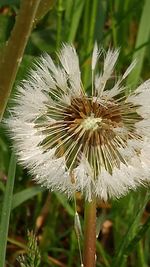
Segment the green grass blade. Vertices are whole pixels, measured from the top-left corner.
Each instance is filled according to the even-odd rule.
[[[57,198],[62,205],[68,213],[69,215],[74,217],[75,211],[74,210],[68,202],[67,198],[63,195],[55,192],[55,194]]]
[[[39,193],[44,191],[46,189],[40,186],[36,186],[34,187],[33,187],[23,190],[22,191],[17,193],[13,195],[12,204],[11,210],[12,209],[14,209],[15,208],[24,202],[31,198],[35,196]]]
[[[149,217],[144,225],[141,226],[136,233],[134,238],[133,238],[129,244],[126,249],[126,254],[129,255],[127,254],[131,253],[131,251],[135,249],[135,247],[137,244],[143,237],[149,228],[150,226],[150,217]]]
[[[98,4],[98,0],[94,0],[92,4],[91,16],[90,23],[89,33],[88,44],[87,52],[90,53],[92,51],[93,47],[93,43],[95,42],[94,38],[95,32],[95,27],[97,15]]]
[[[88,8],[91,8],[90,12],[87,12],[87,14],[85,18],[85,23],[87,20],[87,16],[89,16],[89,18],[90,24],[86,27],[90,27],[88,29],[88,35],[87,37],[88,43],[85,39],[85,49],[87,60],[90,55],[91,58],[91,55],[93,48],[95,33],[95,29],[97,16],[98,6],[98,0],[94,0],[91,7],[89,4]],[[86,89],[88,89],[87,88],[91,81],[89,78],[90,76],[91,78],[91,66],[88,61],[85,67],[83,75],[83,83]]]
[[[135,237],[138,228],[139,222],[140,219],[143,212],[148,201],[150,196],[149,193],[147,193],[135,215],[127,230],[127,231],[122,239],[122,241],[119,248],[116,253],[116,255],[115,255],[112,263],[112,267],[121,266],[122,266],[121,264],[123,263],[127,256],[127,249],[131,241],[133,234],[133,232]]]
[[[144,249],[142,240],[137,243],[139,244],[136,244],[137,257],[136,261],[136,265],[139,267],[148,267],[146,260],[145,253],[145,249]]]
[[[107,267],[111,267],[110,262],[109,264],[110,260],[110,257],[105,249],[104,249],[102,244],[100,243],[102,242],[97,241],[96,246],[97,252],[99,256],[100,254],[100,258],[101,257],[103,262],[104,262],[105,265],[103,266]]]
[[[56,46],[57,50],[59,49],[61,44],[62,38],[62,18],[64,9],[63,5],[63,1],[61,0],[58,1],[57,10],[57,33],[56,42]]]
[[[6,187],[3,204],[1,217],[0,232],[0,266],[3,267],[5,266],[5,259],[6,251],[7,239],[9,224],[10,215],[11,209],[13,192],[15,176],[16,166],[16,161],[14,153],[12,152],[11,158],[10,161],[8,173],[8,177]]]
[[[149,41],[150,31],[150,23],[147,22],[149,22],[150,10],[150,2],[149,0],[145,0],[145,4],[144,5],[142,14],[139,27],[138,33],[135,46],[135,49],[137,49],[133,56],[133,60],[136,58],[138,60],[136,68],[132,71],[128,78],[127,83],[129,85],[131,84],[133,89],[136,86],[139,80],[141,73],[143,65],[145,53],[147,46],[140,47],[142,48],[138,50],[138,47],[142,46],[143,43],[147,43]]]
[[[95,41],[97,41],[99,45],[102,44],[103,46],[102,40],[104,33],[105,22],[107,14],[108,4],[108,2],[106,1],[100,1],[98,4],[97,13],[96,17],[97,16],[95,24]],[[84,39],[86,40],[86,36]]]
[[[76,34],[79,24],[83,9],[85,1],[86,0],[76,0],[75,2],[74,0],[74,5],[72,13],[72,18],[71,23],[70,30],[68,38],[67,42],[68,41],[70,43],[74,42],[74,41]]]
[[[74,0],[69,0],[67,1],[66,2],[65,9],[65,13],[64,18],[67,23],[69,23],[70,26],[72,15],[73,1]]]

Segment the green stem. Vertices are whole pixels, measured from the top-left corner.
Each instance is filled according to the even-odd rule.
[[[114,13],[113,7],[114,9],[114,4],[112,0],[111,2],[111,6],[110,4],[111,11],[112,25],[112,34],[114,47],[117,47],[117,38],[116,23]]]
[[[143,247],[142,241],[140,240],[137,245],[137,262],[139,267],[147,267],[146,260],[145,262],[145,257]]]
[[[2,119],[9,96],[11,92],[12,87],[15,80],[16,74],[23,56],[24,51],[29,37],[31,32],[35,17],[40,1],[41,0],[32,0],[28,1],[26,0],[22,0],[20,10],[18,15],[16,19],[16,22],[11,34],[10,38],[7,43],[2,56],[1,55],[0,70],[0,120]]]
[[[10,161],[9,169],[8,173],[8,177],[6,187],[3,204],[2,209],[1,217],[0,232],[0,266],[3,267],[5,266],[5,259],[6,251],[7,239],[9,224],[10,215],[12,202],[13,192],[15,176],[16,166],[16,162],[14,153],[12,153]]]
[[[87,56],[89,56],[92,50],[93,46],[94,37],[95,31],[95,26],[97,13],[98,5],[98,0],[94,0],[92,3],[92,10],[90,12],[91,16],[90,21],[89,34],[90,35],[85,38],[88,39],[86,53]],[[89,64],[87,64],[85,68],[83,80],[85,88],[88,86],[88,82],[90,75],[90,69],[91,69]],[[87,11],[86,9],[85,20],[87,20],[88,13],[88,9]],[[89,6],[86,8],[90,8],[90,4]],[[84,35],[86,33],[85,31]]]
[[[61,42],[62,38],[62,19],[63,9],[64,11],[63,6],[63,1],[61,0],[58,1],[57,16],[57,35],[56,44],[56,48],[59,49],[60,47]]]
[[[93,45],[94,35],[95,31],[95,27],[97,14],[98,4],[98,0],[94,0],[92,4],[92,10],[90,24],[89,37],[88,41],[88,45],[87,49],[88,53],[90,53],[92,49]]]
[[[87,45],[87,39],[89,28],[89,20],[90,6],[90,0],[87,0],[86,3],[84,11],[84,15],[83,28],[83,39],[85,42],[85,49]]]
[[[83,257],[84,267],[95,267],[96,265],[96,200],[94,199],[90,202],[87,201],[85,204],[85,208],[84,231],[84,252]]]

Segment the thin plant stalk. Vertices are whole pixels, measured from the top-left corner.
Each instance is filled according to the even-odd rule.
[[[40,1],[41,0],[32,0],[28,1],[26,0],[22,0],[21,3],[20,10],[18,16],[17,16],[15,25],[11,33],[10,39],[8,41],[1,56],[0,67],[0,120],[2,119],[8,100],[13,84],[15,80],[18,69],[21,62],[26,45],[31,32],[34,21],[38,8]]]
[[[84,267],[95,267],[96,265],[96,200],[94,199],[90,202],[87,201],[85,204],[85,210],[84,229],[84,244],[83,259]]]
[[[5,266],[5,259],[6,251],[7,239],[9,224],[10,215],[12,203],[13,193],[14,184],[16,167],[16,161],[14,153],[12,151],[12,153],[9,166],[7,182],[6,187],[2,209],[1,215],[0,232],[0,266],[3,267]]]
[[[97,12],[98,4],[98,0],[94,0],[92,4],[92,10],[90,11],[90,15],[91,13],[89,20],[90,18],[89,33],[87,45],[85,49],[86,51],[86,55],[89,56],[89,55],[92,50],[94,39],[95,31],[95,27]],[[89,72],[90,70],[89,64],[87,64],[85,68],[83,79],[85,87],[87,87],[88,83]],[[87,20],[88,12],[88,10],[86,10],[85,18],[85,22]],[[89,4],[87,8],[90,8],[90,6]],[[84,34],[86,34],[85,30],[84,29]]]
[[[140,240],[137,245],[137,262],[139,267],[148,267],[146,263],[146,261],[144,253],[143,245],[141,240]]]
[[[91,52],[93,45],[95,30],[96,19],[98,6],[98,0],[94,0],[92,4],[91,18],[90,22],[89,37],[87,51],[89,53]]]
[[[86,41],[88,34],[89,29],[88,25],[89,21],[90,5],[90,0],[87,0],[85,6],[84,10],[84,14],[83,29],[83,39],[85,42],[85,49],[87,45]]]
[[[57,14],[57,35],[56,44],[56,48],[59,49],[60,47],[61,42],[62,38],[62,21],[63,9],[64,11],[63,6],[63,1],[61,0],[58,1]]]
[[[116,23],[114,13],[113,7],[114,9],[114,4],[112,0],[110,3],[111,10],[112,24],[112,34],[114,46],[117,47],[117,38]]]

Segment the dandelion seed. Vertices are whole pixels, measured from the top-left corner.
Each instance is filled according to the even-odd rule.
[[[32,70],[29,80],[23,81],[19,88],[15,99],[16,105],[11,111],[11,117],[7,120],[10,128],[17,155],[22,165],[28,168],[36,181],[49,189],[64,192],[70,197],[77,191],[81,192],[87,200],[91,201],[94,196],[106,200],[112,197],[117,198],[125,194],[131,189],[135,190],[138,185],[145,184],[150,178],[150,107],[150,79],[138,87],[133,93],[128,96],[125,93],[123,82],[133,68],[135,63],[131,64],[121,78],[110,88],[108,81],[112,78],[115,65],[119,54],[119,50],[113,50],[109,49],[105,57],[103,70],[98,77],[93,70],[100,55],[97,45],[94,48],[91,73],[93,82],[92,83],[91,95],[84,92],[81,80],[78,56],[73,46],[68,45],[64,45],[59,54],[60,65],[56,66],[49,55],[44,55],[38,62],[36,66],[36,70]]]
[[[93,48],[92,62],[92,67],[91,65],[92,71],[95,69],[96,65],[101,53],[101,49],[100,51],[97,44],[97,42],[95,42],[94,49]]]

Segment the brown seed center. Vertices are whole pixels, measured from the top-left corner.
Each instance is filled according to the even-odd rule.
[[[64,119],[66,121],[71,123],[68,124],[69,128],[68,132],[71,134],[76,131],[76,135],[74,135],[74,139],[79,139],[81,133],[82,131],[86,132],[82,136],[82,140],[79,141],[88,143],[94,146],[99,144],[103,144],[105,141],[105,137],[109,135],[109,139],[112,139],[114,137],[113,128],[114,128],[120,125],[122,120],[120,110],[118,105],[114,102],[107,103],[107,105],[103,105],[89,98],[75,98],[74,100],[73,98],[70,106],[66,108],[65,113],[67,114]]]

